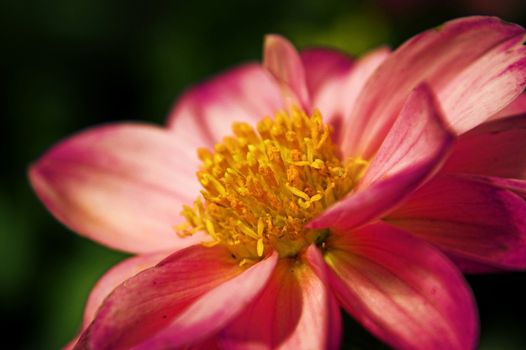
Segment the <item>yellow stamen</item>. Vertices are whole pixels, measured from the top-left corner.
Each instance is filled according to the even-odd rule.
[[[273,119],[266,117],[260,121],[255,129],[246,123],[234,123],[232,127],[234,136],[224,138],[222,143],[215,145],[213,153],[205,149],[198,149],[198,155],[203,163],[197,174],[203,187],[202,196],[195,201],[193,208],[185,206],[181,214],[186,218],[186,223],[177,227],[178,234],[185,237],[203,229],[212,240],[205,245],[210,246],[220,244],[226,246],[239,261],[239,266],[261,259],[265,252],[275,250],[283,257],[295,255],[310,244],[322,244],[327,235],[327,231],[308,230],[304,226],[314,217],[350,192],[364,174],[369,161],[359,158],[352,158],[342,161],[330,137],[331,127],[324,124],[320,113],[315,111],[311,117],[296,108],[289,112],[277,112]]]
[[[262,235],[264,231],[264,223],[262,218],[260,217],[258,220],[257,229],[257,233],[259,237],[262,237]]]
[[[287,184],[286,183],[286,188],[295,195],[307,201],[311,199],[310,198],[307,194],[300,190],[294,187],[290,186]]]
[[[261,238],[260,237],[257,241],[257,253],[258,257],[261,257],[263,255],[264,249],[263,239]]]

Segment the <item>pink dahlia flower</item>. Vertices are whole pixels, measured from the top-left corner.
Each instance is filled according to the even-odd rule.
[[[461,273],[526,268],[526,114],[526,100],[521,94],[526,84],[526,50],[522,43],[526,32],[521,27],[485,16],[457,19],[413,37],[394,52],[383,47],[355,60],[332,50],[314,49],[298,53],[288,41],[276,35],[266,37],[263,64],[244,64],[186,92],[175,105],[166,128],[134,123],[108,125],[85,131],[55,146],[30,168],[30,180],[37,194],[51,212],[70,229],[110,247],[137,254],[110,270],[96,285],[87,302],[83,330],[71,346],[80,349],[214,349],[338,349],[341,330],[340,306],[385,343],[400,349],[474,349],[478,339],[478,321],[473,297]]]

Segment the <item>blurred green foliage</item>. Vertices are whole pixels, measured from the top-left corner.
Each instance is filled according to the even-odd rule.
[[[506,0],[498,7],[479,7],[472,1],[453,2],[397,0],[360,1],[338,0],[312,1],[179,1],[137,2],[89,0],[5,1],[0,3],[0,33],[3,50],[0,60],[1,158],[3,164],[0,193],[0,295],[2,316],[13,330],[3,341],[3,347],[18,349],[56,349],[68,342],[75,334],[80,325],[83,306],[91,287],[103,272],[126,256],[95,244],[70,232],[51,217],[32,193],[25,174],[28,165],[57,141],[89,126],[128,119],[162,123],[175,98],[187,87],[242,61],[260,59],[263,35],[271,32],[284,34],[300,47],[320,45],[337,47],[355,55],[382,44],[394,47],[413,34],[454,17],[476,13],[499,14],[507,19],[524,23],[526,17],[520,1]],[[526,311],[523,299],[525,273],[470,277],[479,304],[482,323],[481,349],[526,349],[526,339],[523,331]],[[382,349],[387,348],[346,316],[344,349]]]

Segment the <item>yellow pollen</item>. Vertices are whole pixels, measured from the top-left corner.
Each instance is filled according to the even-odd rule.
[[[215,145],[214,152],[204,149],[197,150],[202,163],[197,176],[203,188],[201,197],[196,200],[193,207],[183,206],[182,214],[186,219],[186,223],[175,228],[180,236],[187,236],[204,230],[211,239],[204,245],[211,246],[219,244],[226,246],[239,261],[240,265],[259,259],[275,249],[281,257],[294,256],[311,244],[322,244],[328,235],[327,231],[305,229],[305,224],[350,192],[361,178],[369,162],[360,158],[340,160],[338,148],[333,144],[330,135],[331,127],[323,123],[321,115],[317,110],[310,116],[295,107],[291,112],[277,112],[273,119],[266,117],[259,122],[255,129],[246,123],[236,123],[232,124],[233,136],[225,137],[222,142]]]

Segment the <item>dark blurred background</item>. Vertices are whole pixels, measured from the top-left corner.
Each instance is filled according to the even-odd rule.
[[[102,273],[125,256],[79,237],[62,226],[44,209],[30,189],[25,172],[28,165],[59,140],[91,125],[122,120],[142,120],[162,124],[174,100],[186,87],[239,62],[260,58],[263,34],[271,32],[284,34],[299,47],[318,45],[335,46],[356,56],[383,43],[395,47],[414,34],[455,17],[476,14],[493,14],[509,21],[526,24],[525,2],[520,0],[467,0],[454,2],[406,0],[351,1],[347,0],[301,1],[162,1],[32,0],[34,1],[0,1],[0,33],[2,52],[0,56],[1,157],[0,218],[0,299],[2,319],[6,324],[0,347],[11,349],[57,349],[73,338],[80,324],[83,306],[91,287]],[[478,302],[481,321],[481,349],[526,349],[526,272],[468,277]],[[346,318],[344,349],[387,349],[351,320]]]

